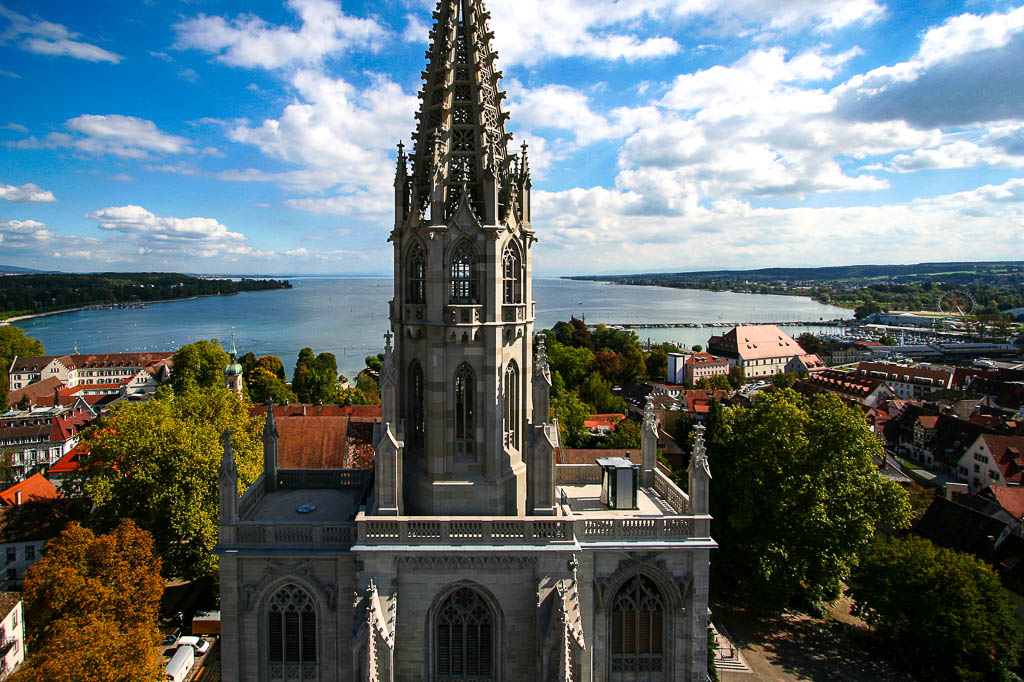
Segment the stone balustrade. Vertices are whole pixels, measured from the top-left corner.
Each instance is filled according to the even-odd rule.
[[[508,323],[511,322],[525,322],[527,318],[527,304],[504,304],[502,307],[502,322]]]
[[[680,514],[686,514],[689,509],[689,498],[687,494],[677,487],[673,481],[660,468],[655,470],[654,483],[654,489],[669,505],[674,511]]]
[[[250,522],[242,522],[229,526],[223,526],[220,545],[224,547],[242,547],[272,545],[276,548],[324,548],[344,550],[350,548],[354,543],[356,536],[356,524],[351,522],[337,525],[317,524],[302,525]]]
[[[260,475],[256,480],[245,492],[239,500],[238,507],[238,516],[242,519],[246,518],[256,507],[263,498],[266,489],[264,473]]]
[[[329,489],[360,488],[369,483],[371,470],[355,469],[280,469],[278,473],[278,486],[282,489]]]
[[[445,306],[445,321],[449,324],[479,324],[482,319],[483,306],[474,304],[467,305],[455,304]]]
[[[595,464],[556,464],[556,483],[600,483],[602,479],[602,471],[600,467]]]

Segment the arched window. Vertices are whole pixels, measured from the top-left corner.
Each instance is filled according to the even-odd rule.
[[[454,382],[455,412],[455,431],[454,436],[456,457],[469,458],[474,457],[474,439],[475,377],[471,368],[463,363],[456,372]]]
[[[468,587],[462,587],[451,594],[440,607],[435,624],[436,631],[435,672],[437,679],[482,682],[493,679],[493,619],[490,609],[478,593]]]
[[[664,602],[659,589],[647,576],[636,575],[621,587],[614,600],[612,611],[611,643],[612,669],[614,680],[660,680],[661,676],[652,676],[649,674],[663,672],[664,631],[663,626]]]
[[[509,242],[504,249],[502,258],[503,270],[503,300],[505,304],[518,304],[522,302],[521,273],[521,261],[518,251],[513,242]]]
[[[408,379],[408,390],[406,394],[409,402],[407,415],[409,427],[408,439],[410,445],[415,447],[422,446],[424,442],[425,426],[424,379],[422,368],[418,361],[414,360],[409,366]]]
[[[519,372],[515,361],[511,360],[506,367],[504,375],[504,430],[506,447],[519,449],[520,396],[519,391]]]
[[[466,243],[461,243],[451,257],[450,272],[450,302],[456,304],[473,304],[477,302],[477,290],[474,273],[476,261],[472,248]]]
[[[317,657],[317,620],[315,607],[309,595],[301,588],[293,584],[288,584],[276,591],[271,600],[268,611],[268,652],[270,680],[303,679],[311,671],[315,673]]]
[[[426,302],[426,259],[422,245],[416,244],[409,256],[406,266],[406,271],[408,279],[407,296],[407,302],[413,304],[421,304]]]

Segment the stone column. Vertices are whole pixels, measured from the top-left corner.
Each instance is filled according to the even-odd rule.
[[[272,399],[266,402],[267,408],[266,421],[262,437],[263,447],[263,474],[265,491],[270,492],[277,489],[278,479],[277,472],[278,466],[278,433],[275,422]]]
[[[220,516],[221,525],[234,523],[238,518],[238,474],[235,460],[232,449],[231,438],[232,433],[230,429],[226,429],[222,434],[223,452],[218,477]]]
[[[375,503],[374,514],[384,516],[399,516],[403,514],[402,491],[402,455],[403,443],[396,439],[390,423],[384,423],[384,432],[377,446],[374,459],[375,477],[374,487],[375,497]]]

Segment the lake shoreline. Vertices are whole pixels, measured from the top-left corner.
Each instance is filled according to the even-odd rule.
[[[73,308],[14,316],[0,320],[0,326],[4,326],[22,320],[44,317],[81,311],[90,310],[92,305],[102,305],[104,304],[91,304],[91,305],[81,306]],[[153,304],[181,302],[195,300],[202,298],[210,298],[224,296],[234,296],[244,292],[235,292],[228,294],[214,294],[198,295],[185,298],[175,298],[140,302],[146,306]],[[109,310],[122,309],[115,306]]]

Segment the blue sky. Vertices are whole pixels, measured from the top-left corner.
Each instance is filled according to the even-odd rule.
[[[534,272],[540,275],[926,261],[1024,259],[1024,7],[1002,2],[883,3],[878,0],[489,0],[513,141],[528,141],[533,172]],[[433,3],[426,0],[240,2],[0,1],[0,264],[71,271],[168,270],[199,272],[389,274],[395,144],[409,142]]]

